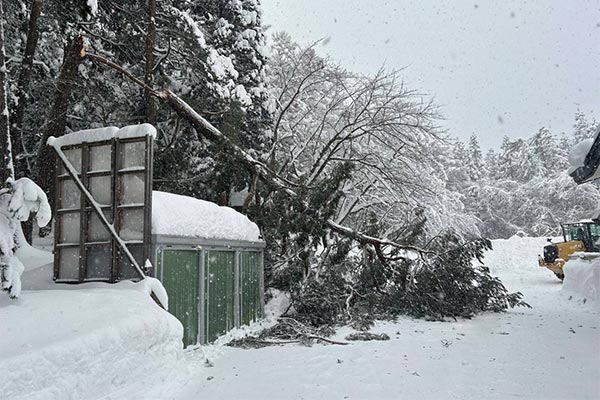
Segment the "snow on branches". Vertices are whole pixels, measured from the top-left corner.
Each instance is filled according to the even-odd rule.
[[[11,298],[17,298],[21,291],[21,277],[24,267],[20,260],[15,256],[15,252],[22,244],[23,237],[20,223],[29,219],[31,213],[35,214],[37,222],[40,227],[47,225],[51,218],[51,210],[45,193],[31,180],[27,178],[21,178],[15,181],[8,181],[9,188],[0,191],[0,273],[2,289],[8,291]]]

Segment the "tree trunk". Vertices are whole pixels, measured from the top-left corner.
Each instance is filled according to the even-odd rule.
[[[71,38],[65,47],[63,62],[56,83],[56,89],[54,97],[54,103],[50,112],[47,118],[46,128],[43,134],[38,152],[36,171],[36,179],[38,184],[48,195],[48,199],[54,215],[55,207],[55,190],[54,186],[55,168],[56,163],[54,150],[45,144],[50,136],[60,137],[65,133],[67,114],[70,96],[72,91],[79,67],[85,55],[84,42],[82,36]]]
[[[28,93],[31,77],[33,70],[33,62],[39,36],[38,25],[38,20],[40,16],[42,7],[42,0],[33,0],[31,8],[27,38],[16,89],[17,104],[12,117],[11,141],[13,145],[13,152],[16,156],[14,160],[15,164],[15,177],[18,178],[31,175],[31,165],[28,151],[26,147],[24,124],[24,117],[28,99]],[[32,244],[33,222],[33,215],[28,220],[22,223],[23,232],[24,236],[28,243]]]
[[[10,132],[10,123],[9,119],[7,89],[8,85],[7,80],[7,71],[5,61],[4,28],[3,24],[4,16],[2,0],[0,0],[0,137],[2,153],[2,162],[0,175],[1,183],[3,185],[7,178],[14,178],[14,168],[12,160],[12,150]]]
[[[39,36],[38,23],[42,7],[42,0],[33,0],[32,3],[26,45],[24,52],[19,76],[16,91],[17,102],[13,117],[12,130],[11,134],[14,154],[17,155],[15,162],[15,173],[17,178],[30,175],[32,171],[28,154],[25,144],[25,135],[23,123],[28,97],[28,93],[31,77],[33,70],[33,62]],[[26,237],[28,232],[25,232]]]
[[[156,0],[148,0],[148,22],[146,40],[146,54],[145,77],[145,82],[148,87],[153,87],[154,77],[154,49],[156,41],[156,23],[155,19],[156,9]],[[154,96],[153,96],[151,91],[145,89],[146,115],[146,122],[153,124],[156,122],[156,108]]]

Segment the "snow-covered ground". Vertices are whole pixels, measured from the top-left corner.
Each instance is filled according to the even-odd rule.
[[[16,304],[4,298],[0,301],[0,342],[9,335],[19,334],[18,346],[0,346],[0,394],[5,395],[8,386],[11,400],[36,398],[31,389],[45,387],[36,397],[46,399],[228,399],[233,398],[256,399],[388,399],[409,398],[432,399],[600,399],[600,305],[592,300],[584,302],[569,292],[563,292],[561,283],[551,272],[537,266],[537,257],[546,239],[513,238],[494,242],[495,251],[487,252],[486,263],[512,291],[521,290],[532,309],[517,308],[503,314],[486,314],[474,319],[454,322],[432,322],[403,318],[395,322],[378,323],[371,332],[386,332],[392,340],[380,342],[354,342],[348,346],[320,345],[309,347],[294,345],[246,350],[215,345],[180,351],[173,346],[172,329],[162,331],[154,325],[170,324],[169,319],[144,298],[124,294],[127,290],[112,289],[113,293],[96,293],[113,300],[103,303],[86,300],[89,291],[66,291],[60,307],[65,316],[58,319],[54,307],[44,305],[44,292],[25,291]],[[35,306],[49,313],[38,323],[13,321],[16,331],[7,331],[1,314],[20,306],[26,311]],[[53,343],[38,343],[35,325],[48,327],[83,341],[72,343],[55,338]],[[34,372],[49,369],[54,378],[40,382]],[[153,339],[163,337],[153,345],[139,336],[146,328]],[[80,326],[67,320],[71,312],[81,316]],[[352,330],[343,327],[335,339],[342,340]],[[133,328],[125,330],[111,328],[128,324]],[[63,354],[53,353],[48,349],[63,349]],[[106,343],[99,339],[99,335],[106,336]],[[147,309],[157,310],[146,316]]]
[[[11,300],[3,294],[0,299],[0,399],[73,399],[92,398],[122,385],[159,372],[168,376],[169,370],[162,367],[178,362],[181,357],[182,326],[176,319],[158,307],[143,289],[130,282],[125,282],[110,287],[79,290],[54,290],[24,291],[19,300]]]

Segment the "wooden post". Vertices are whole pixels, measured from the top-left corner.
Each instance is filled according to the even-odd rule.
[[[87,276],[87,250],[86,245],[88,233],[88,218],[86,208],[87,198],[82,194],[80,197],[80,237],[79,282],[84,282]],[[85,187],[89,187],[88,175],[87,174],[89,166],[89,149],[88,144],[84,142],[81,147],[81,179],[82,183]]]

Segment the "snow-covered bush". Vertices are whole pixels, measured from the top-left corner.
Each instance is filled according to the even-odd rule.
[[[46,226],[51,218],[51,210],[46,195],[37,184],[27,178],[21,178],[15,181],[8,181],[9,188],[0,191],[0,264],[2,289],[8,291],[11,298],[17,298],[21,291],[21,275],[25,267],[13,253],[25,242],[21,228],[21,222],[28,220],[31,213],[35,213],[37,223],[41,227]]]

